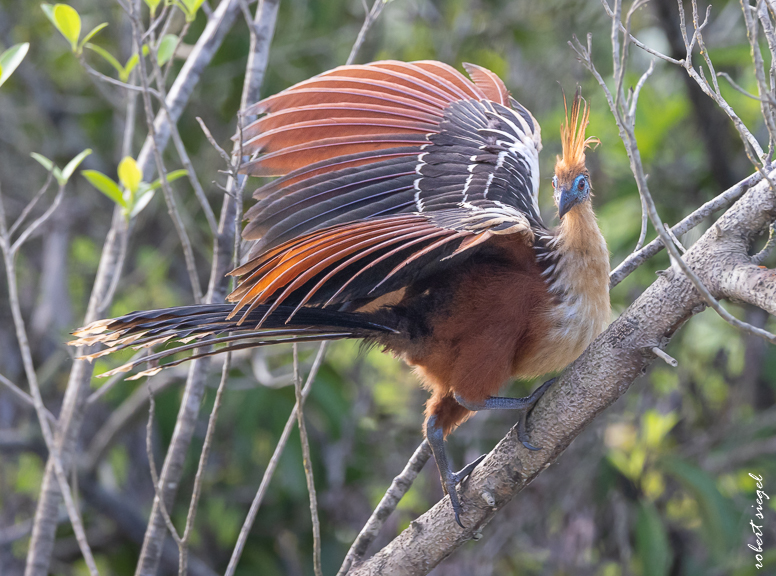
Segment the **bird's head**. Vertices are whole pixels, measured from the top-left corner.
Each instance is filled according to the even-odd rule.
[[[588,170],[585,165],[585,149],[592,144],[596,144],[600,141],[594,137],[585,138],[585,131],[588,124],[589,110],[578,89],[573,100],[570,114],[564,97],[564,106],[566,110],[566,120],[561,124],[562,156],[557,157],[553,180],[554,198],[561,219],[574,208],[586,202],[590,203],[591,187]]]

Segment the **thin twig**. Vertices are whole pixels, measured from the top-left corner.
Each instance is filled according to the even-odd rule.
[[[65,190],[65,183],[62,183],[59,188],[53,202],[45,212],[27,226],[10,248],[11,253],[15,255],[21,247],[32,234],[54,214],[62,200]]]
[[[0,383],[4,384],[14,395],[28,405],[35,407],[35,400],[30,395],[20,388],[10,380],[1,374],[0,375]],[[56,426],[56,419],[50,411],[44,408],[46,416],[52,425]]]
[[[146,452],[155,495],[155,500],[158,504],[167,527],[171,535],[180,549],[181,543],[181,539],[173,523],[165,504],[153,453],[153,424],[155,408],[155,402],[153,392],[149,384],[147,386],[149,402],[149,413],[146,428]]]
[[[142,56],[141,29],[142,23],[134,13],[134,4],[130,4],[130,18],[132,25],[136,49],[141,56],[138,60],[138,66],[141,83],[146,120],[150,137],[153,143],[153,153],[163,193],[171,219],[181,242],[187,271],[196,303],[202,302],[202,292],[196,267],[192,246],[168,181],[160,148],[156,142],[156,138],[154,121],[155,117],[149,95],[149,77],[147,72],[145,60]],[[170,112],[165,112],[168,116],[171,120]],[[172,121],[170,127],[173,132]]]
[[[194,485],[187,515],[185,528],[180,547],[179,570],[179,576],[185,576],[187,572],[188,552],[188,543],[196,515],[204,473],[212,443],[223,392],[225,388],[231,363],[231,353],[226,353],[224,360],[221,377],[210,416],[194,482]]]
[[[202,74],[225,38],[236,16],[237,0],[222,0],[197,40],[168,93],[167,103],[173,118],[179,118]],[[27,555],[27,570],[30,575],[45,576],[48,572],[55,537],[56,521],[61,495],[58,485],[58,460],[50,455],[36,509],[35,524]],[[86,360],[76,360],[70,373],[59,418],[59,433],[56,441],[60,457],[67,465],[71,460],[84,418],[84,405],[93,368]],[[118,264],[119,243],[127,231],[120,207],[115,207],[113,214],[112,224],[105,241],[83,324],[94,321],[99,317],[104,295]],[[155,571],[163,547],[154,545],[156,532],[149,528],[141,556],[142,568],[148,572]],[[153,177],[151,139],[147,137],[144,145],[136,159],[146,182]],[[169,121],[167,115],[159,114],[155,122],[157,147],[164,148],[169,137]],[[172,473],[163,472],[162,477],[167,480],[165,493],[168,497],[177,481]],[[167,529],[156,511],[150,521],[160,532]],[[77,350],[76,355],[83,355],[85,350]],[[184,392],[184,401],[190,395]]]
[[[756,172],[736,184],[713,199],[707,202],[676,224],[671,230],[676,237],[681,236],[697,226],[707,217],[716,211],[726,208],[742,196],[750,187],[755,185],[763,179],[762,173]],[[660,238],[656,238],[642,249],[629,255],[624,261],[610,273],[610,289],[614,287],[641,265],[664,248]],[[773,165],[766,167],[766,171],[773,169]],[[776,171],[771,175],[776,178]]]
[[[654,354],[660,358],[668,364],[673,367],[678,367],[678,361],[669,355],[659,347],[654,347],[651,349]]]
[[[34,207],[47,190],[53,179],[53,174],[54,168],[52,165],[52,168],[48,173],[46,180],[43,185],[38,191],[33,198],[22,211],[14,223],[10,228],[8,232],[8,236],[11,237],[21,225]]]
[[[80,462],[80,472],[88,475],[96,468],[103,456],[125,428],[137,417],[141,414],[142,409],[148,401],[149,395],[145,386],[139,386],[134,392],[115,409],[111,411],[110,416],[94,435]],[[151,387],[153,392],[156,396],[178,380],[175,374],[171,371],[148,379],[147,386]]]
[[[262,478],[261,482],[242,527],[232,554],[225,576],[234,576],[235,571],[249,534],[270,482],[276,470],[297,418],[297,407],[296,403],[289,416]],[[328,342],[322,342],[309,373],[301,394],[302,403],[304,402],[309,394],[314,380],[321,365]]]
[[[677,60],[659,52],[649,47],[630,34],[630,42],[637,46],[642,50],[656,57],[673,64],[681,66],[683,65],[683,61]],[[607,0],[601,0],[608,15],[611,18],[613,14]],[[620,23],[620,29],[622,32],[626,32],[625,26]]]
[[[211,231],[214,236],[217,233],[218,225],[212,208],[206,196],[197,176],[178,129],[176,123],[171,121],[170,126],[173,143],[197,198],[202,208]],[[157,46],[152,42],[150,45],[150,60],[154,69],[154,73],[157,80],[157,87],[162,97],[160,101],[161,108],[171,120],[171,116],[166,101],[166,92],[164,84],[164,76],[158,64],[157,53]]]
[[[182,474],[187,451],[194,433],[204,390],[208,363],[205,358],[191,363],[176,423],[176,428],[169,446],[161,474],[165,501],[173,503]],[[178,101],[191,95],[192,85],[187,81],[180,81],[182,74],[198,78],[202,71],[201,65],[196,63],[199,58],[211,58],[235,19],[239,10],[238,0],[222,0],[214,12],[168,94],[168,106],[172,102],[170,113],[176,121],[181,111]],[[236,202],[229,192],[223,198],[218,232],[213,241],[213,257],[206,299],[207,303],[221,302],[225,296],[227,285],[225,275],[232,263],[232,250]],[[277,12],[277,0],[264,0],[256,11],[265,34],[254,46],[246,70],[243,93],[241,97],[241,109],[257,99],[263,76]],[[152,509],[136,571],[138,575],[156,572],[162,551],[161,543],[167,528],[156,503]],[[138,157],[138,164],[143,167],[144,174],[151,171],[152,144],[148,138]],[[169,134],[169,119],[164,115],[155,122],[157,141],[163,144]],[[231,190],[239,189],[239,183],[230,178],[226,186]]]
[[[2,194],[0,189],[0,248],[3,253],[9,294],[8,296],[23,365],[30,389],[30,393],[54,471],[81,553],[92,576],[100,575],[88,542],[81,518],[72,495],[49,421],[49,412],[44,405],[36,373],[19,299],[16,268],[16,250],[30,234],[30,230],[46,220],[48,212],[28,226],[12,246],[7,226]],[[58,196],[59,200],[65,185],[61,185]]]
[[[431,447],[425,439],[415,451],[400,474],[394,478],[390,486],[373,512],[349,550],[336,576],[345,576],[349,571],[352,565],[361,561],[368,547],[374,540],[388,517],[395,509],[399,502],[409,489],[420,471],[431,456]]]
[[[346,62],[346,65],[350,65],[354,62],[358,52],[362,45],[370,28],[379,17],[387,2],[387,0],[374,0],[371,10],[366,14],[364,22],[360,30]]]
[[[309,442],[304,417],[301,377],[299,376],[298,345],[294,342],[293,349],[294,380],[296,403],[296,412],[302,450],[303,465],[308,489],[313,532],[313,549],[314,571],[316,576],[322,576],[321,559],[320,524],[318,514],[317,500],[311,460]]]
[[[607,101],[614,116],[622,139],[626,147],[631,166],[641,197],[645,201],[650,219],[660,238],[671,256],[672,260],[688,278],[706,303],[730,324],[748,333],[759,336],[771,342],[776,344],[776,335],[757,327],[737,319],[721,306],[693,270],[688,267],[665,228],[649,191],[633,127],[627,120],[620,107],[616,106],[607,86],[593,64],[590,51],[585,49],[577,42],[575,49],[582,58],[583,63],[598,81],[606,96]],[[616,0],[614,13],[618,15],[621,0]],[[619,55],[618,50],[613,50],[613,61],[617,62]],[[692,46],[688,42],[688,57]],[[701,34],[696,26],[695,36]],[[591,46],[589,34],[588,46]]]
[[[208,141],[231,168],[232,165],[232,158],[217,142],[205,124],[201,117],[196,117],[196,119],[200,125],[201,128]]]
[[[684,246],[674,234],[671,229],[669,225],[664,223],[664,228],[676,247],[679,249],[681,253],[685,253],[686,249]]]

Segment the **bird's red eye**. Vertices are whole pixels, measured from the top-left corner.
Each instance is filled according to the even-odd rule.
[[[585,189],[586,183],[584,179],[580,179],[578,182],[577,186],[578,190],[582,191],[583,190]]]

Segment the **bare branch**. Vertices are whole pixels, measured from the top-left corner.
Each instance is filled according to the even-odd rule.
[[[149,76],[147,72],[145,58],[141,57],[137,60],[142,89],[142,93],[147,124],[157,171],[169,213],[174,225],[182,246],[187,271],[196,303],[202,303],[202,293],[192,247],[169,183],[160,148],[157,144],[155,129],[154,114],[149,94]],[[139,18],[134,12],[134,4],[130,4],[130,16],[137,53],[142,55],[141,27],[142,23]],[[166,114],[170,117],[169,112],[165,110]],[[174,131],[171,123],[169,128]]]
[[[24,403],[35,408],[35,400],[30,395],[20,388],[10,380],[1,374],[0,375],[0,383],[4,384],[12,393]],[[50,411],[44,408],[46,416],[53,426],[56,426],[56,419]]]
[[[200,77],[219,47],[235,19],[238,8],[236,0],[223,0],[213,14],[183,66],[167,96],[167,105],[171,115],[176,121],[179,117]],[[47,575],[55,537],[56,521],[61,496],[56,473],[58,462],[50,457],[46,470],[36,511],[35,524],[27,558],[27,576],[43,576]],[[59,434],[57,438],[57,448],[65,468],[69,465],[84,416],[85,400],[88,394],[93,365],[83,360],[76,360],[68,381],[59,420]],[[104,297],[120,265],[120,244],[128,232],[121,209],[117,207],[114,211],[111,228],[104,245],[84,324],[96,320],[108,304]],[[138,157],[138,163],[147,182],[152,178],[151,141],[147,139]],[[169,120],[166,114],[157,116],[154,124],[158,148],[163,148],[169,136]],[[78,355],[84,354],[85,350],[77,350]],[[163,521],[161,529],[165,529]]]
[[[29,224],[25,230],[20,235],[10,248],[11,253],[15,255],[20,248],[33,233],[44,223],[50,218],[59,206],[64,195],[65,187],[64,183],[60,185],[56,195],[52,203],[46,211],[39,217]]]
[[[669,355],[659,347],[653,347],[652,351],[655,355],[661,359],[669,365],[673,367],[678,367],[678,361]]]
[[[316,576],[322,576],[321,559],[320,524],[318,516],[317,500],[311,461],[309,442],[304,419],[302,389],[301,378],[299,374],[298,345],[294,342],[293,349],[294,381],[296,401],[296,413],[302,449],[303,464],[309,494],[314,543],[313,548],[314,570]]]
[[[671,228],[672,233],[677,237],[681,236],[697,226],[706,218],[716,211],[726,208],[741,197],[749,188],[761,181],[763,177],[761,173],[756,172],[736,184],[713,199],[704,204]],[[656,238],[642,249],[630,255],[610,273],[610,289],[614,287],[643,263],[663,249],[663,245],[660,238]],[[774,166],[770,165],[764,169],[767,171],[773,170]],[[776,178],[776,173],[772,173],[772,177]]]
[[[187,515],[185,528],[180,547],[179,575],[184,576],[188,573],[187,569],[188,555],[188,543],[193,527],[202,486],[202,482],[212,442],[222,397],[226,384],[231,363],[231,354],[227,353],[224,358],[221,377],[211,413],[208,421],[208,425],[195,477],[194,485]]]
[[[17,219],[8,231],[8,237],[12,236],[21,225],[34,207],[47,190],[53,179],[53,172],[54,168],[52,165],[52,169],[48,173],[46,180],[43,185],[38,191],[33,198],[22,211]]]
[[[374,0],[372,7],[366,15],[365,20],[359,32],[356,40],[346,61],[346,65],[352,65],[364,41],[369,30],[379,17],[387,2],[387,0]],[[366,9],[366,4],[364,1],[364,6]]]
[[[261,482],[242,527],[224,576],[234,576],[236,568],[259,509],[281,457],[297,418],[297,405],[295,404],[278,441],[272,456],[266,468]],[[328,342],[322,342],[301,393],[302,402],[304,402],[309,394],[316,375],[322,363]]]
[[[361,561],[367,549],[377,536],[389,515],[394,511],[399,502],[409,489],[420,471],[431,456],[432,452],[428,441],[424,439],[415,451],[400,474],[394,478],[390,486],[364,526],[348,552],[339,571],[336,576],[346,576],[353,566]]]
[[[193,434],[204,391],[206,373],[209,363],[207,359],[198,359],[190,364],[188,376],[176,423],[176,428],[166,456],[161,475],[165,501],[169,506],[174,499],[183,470],[183,465]],[[227,283],[225,276],[232,264],[235,228],[238,204],[233,193],[241,190],[245,177],[241,176],[239,182],[232,178],[227,181],[227,191],[224,195],[217,234],[214,239],[213,258],[208,289],[205,301],[209,303],[221,301],[225,298]],[[252,47],[246,72],[241,101],[241,109],[257,99],[265,67],[278,7],[278,0],[265,0],[257,6],[256,20],[265,32]],[[136,571],[138,575],[156,572],[162,550],[161,544],[166,527],[159,505],[155,503],[151,513]],[[223,0],[210,19],[197,45],[205,38],[211,38],[202,49],[211,55],[217,47],[212,45],[216,38],[219,43],[239,12],[239,0]],[[168,94],[168,104],[172,117],[176,119],[181,114],[169,101],[175,101],[179,93],[189,95],[192,87],[178,89],[178,79]],[[157,126],[157,137],[169,137],[169,125]],[[144,158],[142,150],[137,163],[144,165],[140,160]],[[235,144],[235,152],[240,153],[240,146]],[[148,144],[148,155],[151,147],[147,139],[144,150]],[[191,70],[198,75],[202,70]],[[197,52],[195,47],[189,59]],[[188,69],[185,64],[181,73]]]
[[[50,216],[49,210],[31,224],[12,246],[7,226],[2,194],[0,189],[0,246],[4,259],[11,311],[23,365],[41,430],[49,452],[54,477],[63,496],[70,521],[80,549],[90,573],[94,576],[99,575],[78,510],[69,487],[65,470],[61,460],[48,417],[50,414],[43,402],[33,361],[25,324],[21,310],[17,283],[16,262],[17,249],[37,226]],[[57,198],[60,199],[65,186],[61,184]],[[34,529],[40,526],[36,520]]]
[[[163,495],[163,487],[160,483],[160,479],[157,470],[153,453],[153,423],[155,408],[155,403],[152,389],[149,385],[147,388],[149,404],[149,410],[148,419],[146,427],[146,452],[155,495],[154,504],[158,506],[160,510],[170,534],[180,549],[181,545],[181,538],[176,529],[173,523],[166,506]]]

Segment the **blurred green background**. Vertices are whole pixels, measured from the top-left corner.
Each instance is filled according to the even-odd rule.
[[[708,310],[689,321],[666,349],[680,364],[676,369],[659,362],[619,401],[587,428],[565,453],[486,528],[480,541],[470,543],[432,572],[437,575],[528,575],[663,576],[776,574],[776,497],[766,507],[765,567],[758,571],[750,548],[755,484],[748,473],[763,476],[766,491],[776,492],[776,349],[737,331]],[[468,61],[493,69],[543,126],[541,206],[548,223],[554,219],[550,180],[559,142],[564,96],[580,85],[592,109],[589,132],[602,143],[588,155],[599,221],[616,266],[634,248],[640,231],[640,203],[625,153],[602,93],[566,43],[591,31],[598,69],[611,76],[610,23],[600,3],[570,0],[393,0],[372,29],[356,61],[438,59],[458,67]],[[405,365],[375,350],[360,352],[358,343],[336,343],[330,350],[305,409],[320,507],[324,572],[334,573],[364,521],[420,441],[424,394]],[[62,165],[86,147],[95,150],[82,165],[116,178],[123,134],[124,93],[89,77],[36,3],[0,0],[0,50],[22,41],[32,44],[27,58],[0,91],[0,180],[9,217],[13,221],[47,176],[29,154],[36,151]],[[290,377],[290,347],[276,347],[235,357],[218,424],[192,543],[192,555],[222,574],[244,517],[295,399]],[[62,208],[18,257],[20,291],[46,406],[57,415],[72,360],[64,343],[82,320],[112,211],[111,202],[80,176],[73,176]],[[753,171],[728,119],[690,82],[682,69],[659,61],[638,102],[637,136],[653,194],[664,221],[673,223]],[[146,406],[141,406],[90,468],[81,465],[82,504],[88,533],[99,564],[106,574],[132,574],[153,495],[145,449]],[[360,0],[282,0],[262,95],[269,95],[345,61],[365,16]],[[21,573],[29,538],[21,528],[33,515],[47,452],[33,411],[0,386],[0,573]],[[312,575],[311,523],[298,434],[293,434],[250,537],[237,573]],[[220,205],[223,162],[204,137],[195,119],[199,115],[225,149],[233,133],[250,38],[241,16],[199,84],[178,126],[213,207]],[[123,276],[110,315],[193,302],[179,241],[159,193],[137,219]],[[753,93],[756,88],[739,2],[716,2],[705,38],[714,65]],[[683,50],[674,0],[654,0],[634,18],[634,34],[654,48],[681,59]],[[124,62],[131,56],[131,30],[121,7],[108,1],[72,0],[88,28],[105,21],[110,25],[92,40]],[[462,426],[448,441],[454,463],[462,464],[491,449],[513,423],[509,414],[481,413]],[[429,462],[372,548],[384,544],[443,496],[435,467]],[[212,246],[207,224],[186,178],[173,184],[193,244],[202,283],[206,285]],[[173,431],[186,366],[155,376],[168,385],[156,401],[155,450],[159,465]],[[88,409],[79,449],[87,454],[109,420],[145,383],[124,382]],[[220,367],[215,360],[195,440],[172,518],[182,528]],[[3,279],[0,285],[0,373],[26,389]],[[669,262],[661,252],[611,292],[614,315],[624,310]],[[56,574],[86,574],[69,524],[63,515],[51,569]],[[758,103],[722,83],[724,96],[762,143],[767,141]],[[172,78],[206,23],[206,15],[200,11],[173,63]],[[776,327],[759,309],[730,304],[727,309],[754,325]],[[651,60],[633,47],[626,82],[633,85]],[[105,74],[116,74],[95,53],[86,53],[87,62]],[[146,132],[141,111],[132,154],[137,154]],[[525,395],[537,382],[511,384],[507,394]],[[690,245],[714,221],[710,219],[681,240]],[[309,366],[317,346],[302,346],[303,365]],[[181,167],[171,146],[166,155],[169,170]],[[96,374],[116,365],[116,358],[98,361]],[[176,573],[177,565],[163,562],[162,573]]]

